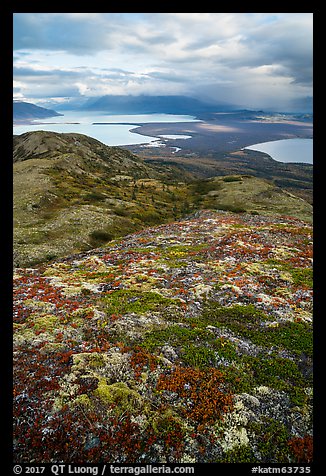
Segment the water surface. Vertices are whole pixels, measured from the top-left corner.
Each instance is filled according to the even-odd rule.
[[[288,163],[304,163],[313,164],[313,139],[296,138],[294,139],[287,139],[274,141],[255,144],[247,147],[245,149],[255,150],[266,153],[272,157],[276,161]]]
[[[94,138],[109,146],[116,146],[149,143],[157,139],[156,137],[141,135],[131,131],[137,126],[145,123],[168,122],[193,122],[197,121],[193,116],[183,115],[161,114],[121,115],[113,115],[101,114],[98,112],[88,112],[66,111],[64,115],[43,120],[36,120],[31,124],[14,124],[13,131],[14,135],[19,135],[28,132],[41,130],[62,133],[80,133]]]

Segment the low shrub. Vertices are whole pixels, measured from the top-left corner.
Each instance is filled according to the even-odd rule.
[[[211,349],[204,346],[196,346],[191,344],[186,347],[183,351],[181,355],[183,362],[188,366],[201,369],[202,370],[206,368],[214,366],[216,362],[215,352]]]
[[[296,463],[311,463],[313,459],[313,437],[307,435],[302,438],[298,437],[292,438],[288,443],[290,449],[292,453]]]
[[[233,396],[227,391],[223,373],[214,368],[203,370],[198,369],[177,367],[171,373],[160,375],[157,385],[156,390],[176,393],[183,403],[180,409],[183,415],[195,421],[200,425],[211,424],[218,420],[222,420],[225,413],[233,410]]]
[[[106,243],[107,242],[112,240],[113,238],[113,236],[109,233],[103,230],[95,230],[89,234],[92,244]]]
[[[242,177],[240,176],[227,176],[223,178],[223,181],[227,183],[230,182],[237,182],[242,181]]]

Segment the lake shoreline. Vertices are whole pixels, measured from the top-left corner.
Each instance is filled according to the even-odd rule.
[[[242,149],[252,150],[265,153],[269,155],[274,160],[285,163],[313,164],[313,138],[290,138],[288,139],[284,139],[259,143],[248,146]]]
[[[150,148],[150,144],[165,135],[192,135],[183,144],[182,151],[178,150],[179,155],[183,151],[205,153],[215,153],[224,152],[229,153],[258,143],[279,140],[285,137],[292,138],[300,137],[311,138],[312,134],[312,123],[302,122],[296,124],[251,120],[256,117],[256,113],[232,116],[226,115],[207,118],[205,121],[197,116],[173,115],[169,114],[133,115],[80,114],[75,111],[59,120],[52,118],[51,122],[35,122],[26,124],[14,123],[14,135],[34,130],[49,130],[55,132],[81,133],[94,138],[110,146],[129,146],[145,144]],[[179,138],[167,139],[167,146],[177,147],[181,144]]]

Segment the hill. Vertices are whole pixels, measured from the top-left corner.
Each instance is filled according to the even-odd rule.
[[[37,106],[31,103],[24,102],[20,101],[13,101],[13,121],[19,121],[37,119],[49,118],[50,117],[61,116],[62,114],[56,112],[56,111]]]
[[[146,227],[175,220],[203,208],[208,208],[256,214],[289,215],[308,221],[312,220],[312,207],[302,199],[296,197],[265,180],[245,175],[235,175],[204,180],[195,180],[193,175],[172,167],[146,164],[143,160],[124,149],[106,146],[95,139],[78,134],[62,134],[40,131],[14,136],[14,238],[15,266],[29,266],[47,260],[90,249]]]
[[[15,269],[14,281],[14,459],[18,464],[32,462],[109,463],[262,463],[304,464],[312,461],[312,227],[307,223],[295,218],[210,211],[201,211],[191,218],[149,228],[93,250],[30,269]]]
[[[161,178],[169,179],[169,167],[162,173],[159,168],[149,166],[129,152],[118,148],[106,146],[94,139],[78,134],[59,134],[41,131],[29,133],[14,137],[14,182],[15,260],[16,264],[23,265],[91,248],[103,242],[139,229],[146,225],[172,218],[172,202],[157,204],[152,204],[151,196],[155,192],[157,201],[162,192],[156,192],[157,184],[163,189]],[[170,192],[163,192],[168,197]]]

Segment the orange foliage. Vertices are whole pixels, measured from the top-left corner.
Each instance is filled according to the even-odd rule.
[[[311,463],[313,458],[313,440],[311,436],[307,435],[302,438],[297,437],[290,440],[288,444],[294,456],[297,463]]]
[[[158,381],[157,388],[158,391],[165,390],[177,393],[187,404],[183,409],[184,415],[202,424],[209,424],[215,421],[223,418],[223,413],[231,411],[233,407],[233,399],[232,395],[226,392],[223,383],[224,382],[223,373],[213,368],[208,370],[203,370],[177,367],[171,374],[165,375],[161,375]]]
[[[140,347],[135,345],[133,354],[130,358],[130,362],[131,366],[134,370],[136,379],[139,380],[143,371],[147,368],[152,371],[156,370],[157,364],[157,358],[153,355],[147,352]]]

